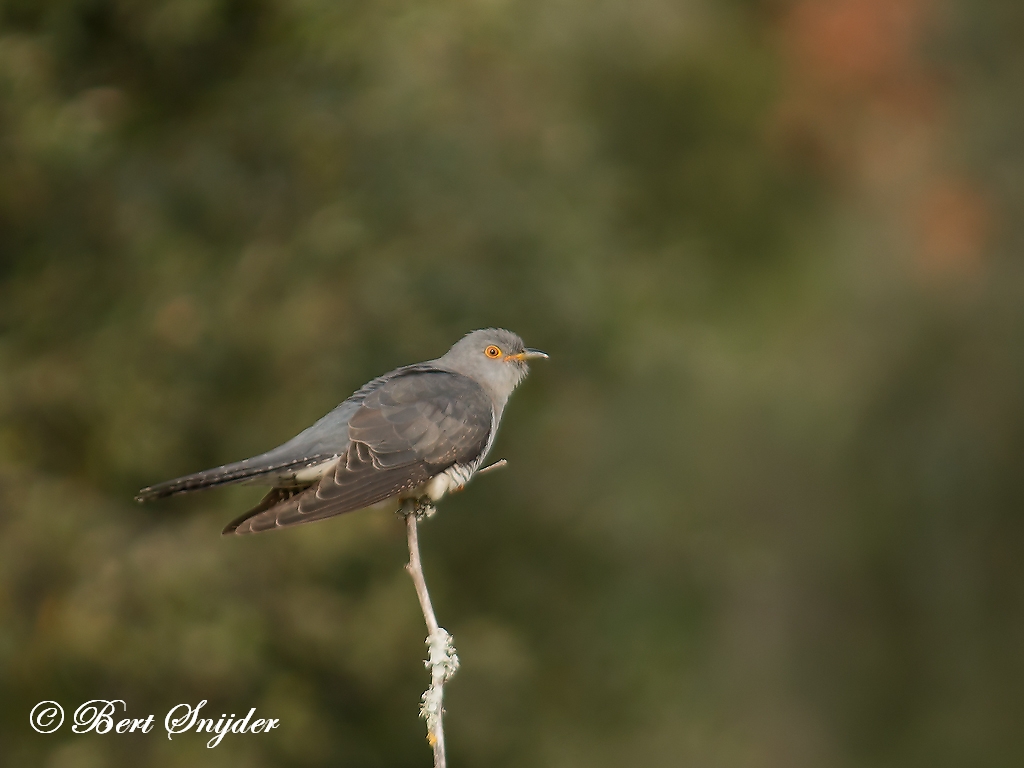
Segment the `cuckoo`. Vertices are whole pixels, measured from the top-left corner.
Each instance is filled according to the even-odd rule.
[[[508,398],[528,373],[528,360],[548,357],[544,352],[525,347],[519,336],[504,329],[484,329],[470,332],[438,359],[400,367],[367,383],[323,418],[284,444],[257,456],[148,487],[138,492],[137,501],[147,501],[205,488],[240,483],[272,486],[259,504],[227,525],[224,534],[249,534],[311,522],[367,507],[399,507],[408,499],[425,506],[464,486],[480,468],[493,443]]]

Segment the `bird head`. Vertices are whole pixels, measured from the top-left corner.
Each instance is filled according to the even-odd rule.
[[[460,340],[442,357],[437,362],[445,367],[472,378],[489,390],[496,401],[503,403],[529,372],[528,361],[532,359],[546,359],[549,355],[538,350],[525,347],[524,343],[518,335],[503,329],[490,328],[472,331]]]

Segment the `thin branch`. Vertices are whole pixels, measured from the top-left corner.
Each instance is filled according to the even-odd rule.
[[[479,476],[492,471],[499,469],[507,465],[506,459],[502,458],[487,466],[479,470],[475,475]]]
[[[459,662],[450,636],[438,623],[433,610],[423,573],[419,549],[417,525],[421,516],[428,516],[432,510],[408,501],[403,511],[405,515],[410,560],[406,567],[414,584],[429,634],[426,640],[428,655],[425,665],[431,672],[431,685],[422,696],[420,715],[427,722],[427,741],[432,745],[435,768],[446,768],[446,760],[443,724],[443,686],[457,670]]]

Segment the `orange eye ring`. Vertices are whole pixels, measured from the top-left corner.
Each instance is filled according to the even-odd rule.
[[[495,359],[502,355],[501,349],[494,345],[489,345],[484,351],[484,353],[488,358]]]

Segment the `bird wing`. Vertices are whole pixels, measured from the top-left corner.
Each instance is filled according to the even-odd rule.
[[[334,467],[315,485],[299,493],[275,488],[259,505],[228,525],[224,533],[251,533],[308,522],[364,508],[420,486],[449,467],[480,460],[488,444],[494,421],[491,399],[477,382],[463,375],[441,369],[419,370],[401,373],[368,392],[348,423],[349,445]]]

